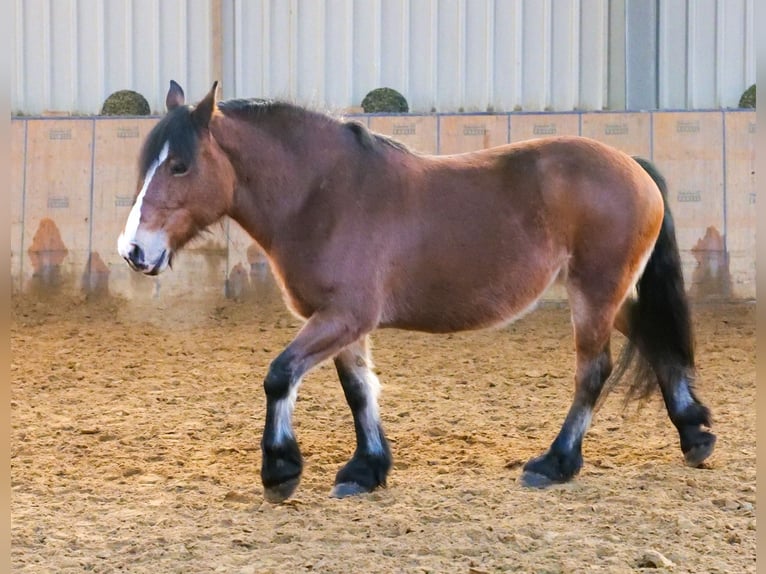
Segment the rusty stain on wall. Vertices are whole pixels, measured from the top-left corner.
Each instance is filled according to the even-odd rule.
[[[60,286],[62,281],[61,267],[68,254],[68,250],[61,237],[60,231],[54,221],[49,218],[42,218],[33,238],[32,244],[27,251],[31,261],[33,270],[32,277],[32,286],[40,288],[56,288]]]
[[[698,264],[693,273],[690,293],[692,297],[700,299],[727,298],[731,295],[731,278],[729,270],[728,255],[725,250],[724,238],[714,226],[709,226],[706,231],[705,236],[698,241],[691,251]]]

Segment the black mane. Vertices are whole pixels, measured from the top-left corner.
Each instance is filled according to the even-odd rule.
[[[267,116],[277,117],[279,116],[306,121],[318,121],[327,125],[334,125],[349,130],[355,137],[359,145],[364,149],[370,151],[379,150],[380,145],[408,153],[412,153],[405,144],[383,135],[370,131],[365,125],[358,121],[343,121],[326,114],[317,112],[286,102],[275,100],[253,98],[251,99],[234,99],[218,102],[218,109],[226,115],[250,120],[254,120]]]

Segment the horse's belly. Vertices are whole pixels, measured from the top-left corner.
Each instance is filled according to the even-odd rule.
[[[534,269],[524,269],[508,273],[500,277],[487,277],[483,279],[479,276],[464,273],[437,281],[411,286],[403,292],[392,293],[384,308],[379,326],[438,333],[443,333],[486,328],[510,322],[526,313],[534,306],[546,290],[557,278],[561,264]]]

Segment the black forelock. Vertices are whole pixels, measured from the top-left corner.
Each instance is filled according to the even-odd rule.
[[[140,173],[145,174],[154,162],[158,158],[165,143],[169,144],[170,152],[188,166],[192,164],[196,156],[198,141],[198,134],[191,114],[192,108],[188,106],[179,106],[166,114],[155,126],[148,135],[141,152],[139,162]]]

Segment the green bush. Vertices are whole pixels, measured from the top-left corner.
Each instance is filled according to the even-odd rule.
[[[739,108],[756,108],[756,85],[754,84],[747,88],[742,95],[739,102]]]
[[[145,98],[140,94],[131,90],[120,90],[110,95],[105,101],[101,110],[100,115],[148,115],[151,113],[149,104]]]
[[[378,113],[382,112],[397,113],[405,113],[409,111],[409,107],[407,101],[404,96],[392,88],[383,87],[374,89],[367,94],[362,101],[362,107],[365,113]]]

